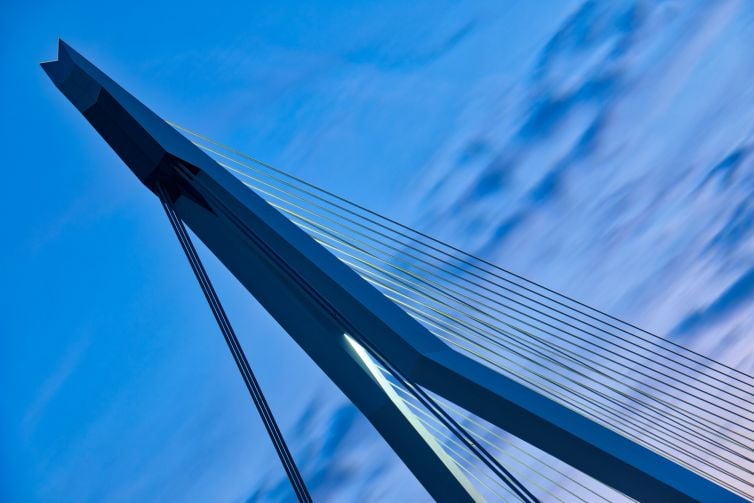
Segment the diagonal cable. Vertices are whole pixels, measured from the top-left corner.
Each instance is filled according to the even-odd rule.
[[[267,401],[245,355],[243,350],[206,272],[183,224],[175,212],[169,194],[164,186],[158,184],[158,193],[164,209],[193,271],[198,281],[241,374],[243,379],[283,466],[299,502],[304,503],[311,503],[312,500],[304,481],[287,446]]]

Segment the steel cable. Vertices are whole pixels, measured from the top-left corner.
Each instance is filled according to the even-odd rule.
[[[235,361],[270,438],[283,466],[298,500],[303,503],[311,503],[312,500],[304,481],[287,446],[267,401],[242,349],[234,331],[196,251],[182,222],[175,212],[167,190],[162,185],[158,185],[158,192],[162,204],[182,248],[197,279]]]
[[[195,137],[255,163],[263,169],[249,165],[198,142],[208,152],[274,181],[269,182],[229,166],[225,167],[257,183],[244,182],[262,195],[278,200],[272,203],[307,232],[344,259],[343,255],[371,269],[372,281],[388,281],[412,302],[420,295],[430,305],[421,307],[418,314],[428,314],[427,309],[446,318],[450,325],[448,332],[462,330],[487,340],[502,348],[492,337],[512,343],[516,339],[509,329],[533,342],[530,347],[517,345],[540,360],[517,355],[538,366],[555,365],[568,371],[567,375],[557,374],[575,384],[582,384],[574,376],[592,381],[621,398],[619,402],[601,392],[597,395],[621,408],[627,406],[622,400],[632,401],[652,413],[654,430],[660,423],[672,427],[667,418],[674,417],[680,424],[680,429],[703,443],[710,443],[707,433],[738,446],[747,454],[726,445],[714,446],[751,463],[752,439],[732,425],[751,433],[752,415],[738,400],[752,404],[751,395],[740,387],[754,389],[754,378],[746,374],[626,323],[423,234],[186,129],[175,126]],[[609,363],[652,382],[626,383],[624,375],[610,375]],[[721,461],[736,466],[734,462],[681,436],[677,442],[699,449]],[[595,380],[595,375],[615,380],[620,389]],[[290,208],[306,211],[316,218],[306,218]],[[722,468],[691,456],[716,471]],[[510,323],[493,317],[488,310],[509,319]],[[635,342],[633,347],[624,346],[616,341]],[[558,343],[537,335],[534,331],[556,339]],[[333,223],[338,229],[322,224],[323,219]],[[589,352],[594,357],[588,360],[580,351]],[[303,195],[294,194],[279,185],[287,187]],[[584,396],[570,388],[572,396]],[[420,258],[405,250],[420,252]],[[367,230],[362,233],[348,224]],[[579,370],[570,365],[580,365],[586,370]],[[647,434],[646,426],[636,431]],[[527,325],[528,330],[511,323]],[[592,330],[616,339],[605,338]],[[736,417],[722,416],[722,411]],[[355,238],[344,231],[363,237]],[[303,204],[291,202],[292,197]]]

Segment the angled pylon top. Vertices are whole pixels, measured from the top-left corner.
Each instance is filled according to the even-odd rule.
[[[162,168],[177,158],[196,166],[207,165],[210,158],[156,114],[111,79],[61,39],[58,44],[58,57],[56,61],[42,62],[41,66],[56,86],[86,118],[141,181],[151,189]]]

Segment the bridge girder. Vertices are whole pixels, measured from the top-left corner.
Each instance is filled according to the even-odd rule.
[[[137,176],[153,192],[158,182],[168,189],[178,215],[346,395],[359,408],[434,498],[445,501],[461,501],[479,498],[467,480],[426,433],[384,391],[348,339],[347,334],[387,360],[407,378],[635,499],[650,501],[744,501],[740,497],[692,471],[453,350],[339,260],[77,52],[61,40],[57,61],[42,64],[51,79]]]

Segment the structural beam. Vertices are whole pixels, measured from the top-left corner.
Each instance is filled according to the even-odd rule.
[[[260,212],[267,223],[280,228],[292,227],[291,223],[103,73],[64,42],[60,40],[57,61],[42,63],[42,67],[54,83],[94,127],[141,181],[159,197],[158,184],[164,187],[176,213],[271,314],[366,417],[432,496],[439,501],[482,501],[481,497],[471,483],[402,403],[394,402],[370,372],[367,363],[348,341],[344,327],[335,317],[323,315],[321,307],[311,303],[308,295],[299,286],[290,264],[273,251],[276,245],[265,241],[257,233],[248,233],[248,226],[256,227],[251,214]],[[235,195],[226,200],[227,193],[215,191],[223,187],[230,189]],[[205,184],[213,187],[203,194]],[[239,217],[248,224],[239,226]],[[195,181],[203,188],[191,187]]]
[[[436,500],[470,500],[468,482],[440,455],[381,389],[343,334],[376,352],[413,381],[633,498],[649,501],[744,501],[738,496],[694,472],[449,348],[430,332],[248,188],[74,50],[61,41],[57,61],[42,65],[53,81],[148,188],[153,191],[158,181],[168,188],[178,215],[368,418]]]

